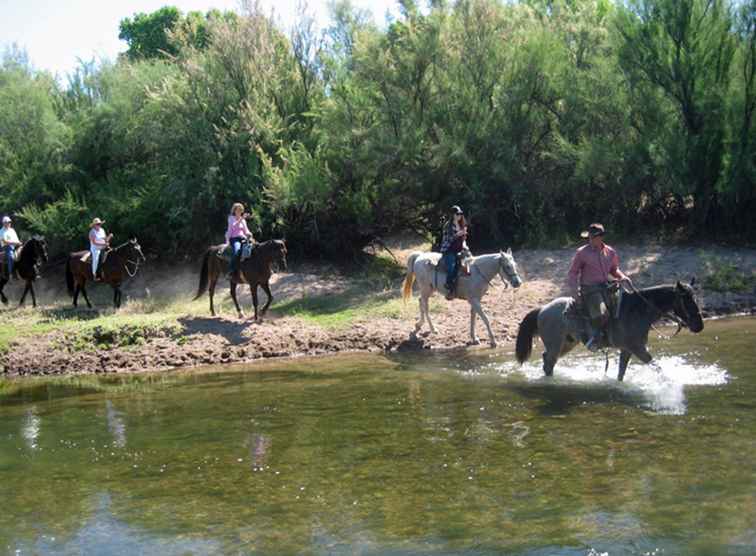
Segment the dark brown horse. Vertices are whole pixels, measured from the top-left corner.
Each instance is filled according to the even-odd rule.
[[[140,263],[146,261],[136,237],[110,250],[101,266],[102,282],[111,285],[114,291],[114,308],[120,308],[122,295],[121,286],[126,276],[132,277],[136,275]],[[93,279],[91,268],[91,261],[81,259],[90,251],[78,251],[70,254],[66,264],[66,279],[68,291],[73,299],[73,306],[77,306],[78,296],[81,291],[89,308],[92,308],[85,287],[87,281]]]
[[[23,244],[19,249],[18,259],[15,263],[14,268],[19,277],[26,282],[26,286],[19,302],[19,306],[24,304],[27,293],[31,293],[33,305],[36,308],[36,298],[33,286],[33,283],[39,276],[38,272],[41,265],[48,260],[46,243],[44,237],[34,236]],[[6,262],[4,259],[4,254],[0,254],[0,262],[3,270],[0,274],[0,299],[4,305],[9,301],[3,292],[3,290],[9,279],[6,273]]]
[[[239,273],[245,282],[249,284],[253,300],[256,321],[264,316],[273,299],[270,289],[269,282],[273,272],[273,263],[280,264],[285,270],[287,249],[284,240],[270,240],[256,245],[250,258],[242,261],[239,267]],[[209,287],[210,307],[211,314],[215,316],[214,304],[213,300],[216,284],[219,277],[227,271],[228,263],[218,253],[225,246],[217,245],[208,248],[203,257],[199,286],[195,300],[202,296]],[[237,310],[239,318],[244,316],[237,299],[236,290],[238,282],[236,277],[232,277],[230,288],[231,295]],[[258,303],[257,290],[258,285],[263,288],[268,299],[258,315]]]

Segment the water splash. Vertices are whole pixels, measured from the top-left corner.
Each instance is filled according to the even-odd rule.
[[[647,365],[631,361],[624,382],[617,382],[616,377],[618,361],[616,356],[610,357],[609,368],[605,374],[605,360],[602,356],[572,355],[559,361],[555,370],[555,377],[544,377],[540,362],[530,362],[520,366],[513,361],[491,363],[465,374],[469,376],[494,372],[507,379],[516,380],[524,378],[528,384],[548,385],[576,388],[606,389],[628,398],[636,398],[639,406],[661,414],[685,414],[687,401],[684,387],[697,386],[715,386],[727,383],[729,376],[726,370],[716,364],[708,364],[697,361],[695,355],[660,355]]]

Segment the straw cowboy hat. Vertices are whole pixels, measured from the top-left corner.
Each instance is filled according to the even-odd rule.
[[[90,225],[90,228],[95,226],[95,225],[99,224],[101,225],[105,223],[105,221],[100,219],[100,218],[95,217],[92,221]]]

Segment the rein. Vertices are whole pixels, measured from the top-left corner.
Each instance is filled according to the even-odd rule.
[[[670,337],[673,338],[678,335],[682,328],[690,328],[687,322],[679,317],[671,311],[663,311],[657,306],[643,295],[633,284],[630,284],[630,288],[633,293],[637,294],[640,299],[656,312],[660,314],[660,318],[665,317],[671,320],[677,324],[677,331]],[[657,333],[664,337],[664,336],[652,323],[651,326]],[[679,298],[675,292],[675,302]]]

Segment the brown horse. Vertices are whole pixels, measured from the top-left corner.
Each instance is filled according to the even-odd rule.
[[[121,285],[127,274],[130,278],[136,275],[140,263],[146,261],[136,237],[110,250],[101,266],[102,281],[110,285],[114,291],[114,308],[120,308],[122,298]],[[89,309],[92,308],[85,287],[87,281],[93,279],[91,268],[91,262],[81,260],[90,251],[78,251],[70,254],[66,264],[66,278],[68,291],[73,299],[73,306],[77,306],[79,292],[82,293]]]
[[[48,261],[48,257],[46,243],[44,237],[34,236],[23,244],[19,249],[18,259],[15,263],[15,271],[20,278],[26,282],[26,286],[19,302],[19,306],[24,304],[25,299],[28,293],[31,293],[33,306],[36,307],[36,298],[33,286],[33,282],[39,277],[38,271],[42,264]],[[3,289],[9,280],[6,269],[6,262],[4,258],[4,254],[0,253],[0,262],[3,270],[0,274],[0,299],[4,305],[9,301],[3,292]]]
[[[273,264],[278,262],[285,270],[287,249],[284,240],[269,240],[255,246],[250,258],[242,261],[239,266],[239,271],[245,282],[249,284],[253,300],[256,321],[264,316],[273,299],[270,289],[269,282],[273,272]],[[211,314],[215,316],[214,304],[213,300],[216,284],[220,275],[226,272],[228,264],[218,253],[223,249],[224,245],[216,245],[208,248],[203,257],[199,286],[195,300],[201,297],[209,287],[210,307]],[[240,319],[244,317],[236,296],[236,290],[238,282],[235,276],[231,278],[230,291]],[[263,288],[268,299],[258,315],[258,303],[257,290],[258,285]]]

